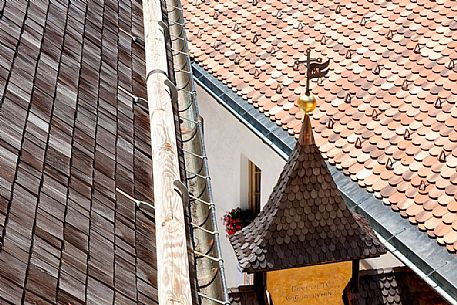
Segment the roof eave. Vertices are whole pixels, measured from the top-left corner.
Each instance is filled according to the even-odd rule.
[[[266,272],[270,272],[283,270],[290,269],[300,268],[314,266],[326,265],[333,264],[337,263],[350,262],[354,260],[361,259],[376,258],[380,256],[378,255],[374,256],[368,255],[370,256],[359,257],[355,257],[349,260],[338,260],[330,261],[315,263],[307,264],[303,264],[292,266],[284,266],[272,268],[241,268],[243,272],[251,273]]]

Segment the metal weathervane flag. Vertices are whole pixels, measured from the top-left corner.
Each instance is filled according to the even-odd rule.
[[[322,62],[322,58],[315,59],[311,59],[310,54],[311,56],[311,48],[306,49],[307,59],[306,61],[307,65],[306,86],[306,92],[305,90],[306,95],[310,95],[309,81],[312,79],[325,77],[329,70],[330,59],[326,60],[328,61]]]
[[[313,60],[315,59],[309,61],[308,68],[307,77],[310,79],[318,78],[322,78],[323,77],[328,73],[329,69],[330,60],[326,60],[328,61],[322,63],[321,60]]]

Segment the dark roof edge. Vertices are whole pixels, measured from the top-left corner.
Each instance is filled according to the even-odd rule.
[[[446,251],[444,247],[440,246],[433,240],[428,237],[425,233],[420,231],[407,220],[391,210],[391,208],[362,188],[355,182],[334,167],[328,166],[335,182],[345,198],[350,207],[365,217],[387,248],[393,254],[409,267],[441,295],[452,304],[457,304],[457,278],[454,271],[457,266],[457,259],[454,255]]]
[[[455,256],[431,239],[425,233],[421,232],[406,219],[402,218],[399,214],[394,212],[380,200],[357,184],[334,167],[326,163],[334,180],[350,207],[358,213],[364,216],[389,250],[416,273],[451,304],[457,304],[457,277],[455,273],[457,266],[457,260]],[[295,144],[296,139],[269,119],[194,61],[192,61],[194,79],[202,87],[241,122],[282,157],[286,161]]]

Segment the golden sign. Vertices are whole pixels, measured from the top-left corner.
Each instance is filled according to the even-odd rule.
[[[342,293],[344,288],[350,280],[352,272],[352,262],[337,263],[324,265],[313,266],[268,272],[267,277],[267,288],[275,305],[343,305],[342,298]]]

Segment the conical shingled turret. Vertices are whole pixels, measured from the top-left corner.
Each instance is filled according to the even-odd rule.
[[[276,184],[264,209],[254,220],[250,225],[233,235],[230,239],[241,267],[246,272],[261,272],[358,259],[376,257],[386,252],[365,220],[350,211],[344,201],[314,141],[309,115],[305,115],[304,121],[299,139]]]

